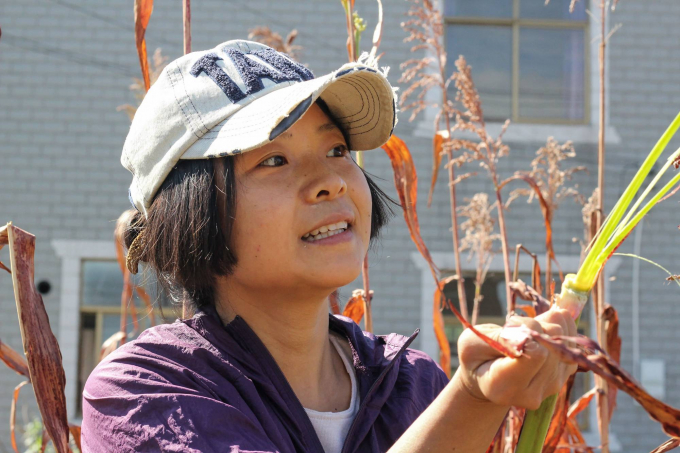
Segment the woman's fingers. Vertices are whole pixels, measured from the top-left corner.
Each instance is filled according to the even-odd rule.
[[[518,358],[507,358],[481,340],[471,330],[465,330],[458,342],[459,359],[468,385],[474,395],[501,405],[513,405],[534,409],[539,407],[544,398],[552,394],[557,393],[568,377],[576,371],[575,365],[565,363],[531,339],[525,345],[523,355]],[[507,324],[514,325],[523,325],[532,330],[552,336],[572,336],[576,334],[576,326],[567,311],[554,308],[536,318],[512,316]],[[475,327],[492,339],[499,340],[502,328],[499,326],[488,324]]]
[[[492,402],[503,405],[519,405],[528,408],[532,408],[542,400],[546,377],[551,372],[545,365],[549,357],[548,350],[532,341],[527,344],[523,355],[518,358],[511,358],[505,357],[483,363],[475,372],[480,391]]]

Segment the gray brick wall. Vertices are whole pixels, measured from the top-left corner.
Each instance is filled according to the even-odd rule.
[[[37,235],[36,280],[49,280],[54,288],[44,299],[54,329],[59,316],[61,265],[49,242],[55,239],[110,239],[116,217],[129,206],[126,194],[131,175],[119,165],[120,151],[129,126],[128,118],[115,107],[135,102],[127,86],[140,73],[135,49],[131,5],[117,2],[58,0],[27,0],[0,3],[0,138],[0,221],[10,220]],[[612,20],[625,25],[612,39],[610,59],[610,90],[611,122],[621,137],[621,144],[609,146],[607,203],[610,207],[633,173],[628,167],[641,160],[678,110],[680,90],[678,49],[680,4],[673,0],[622,0]],[[301,58],[319,75],[334,69],[346,60],[344,21],[338,1],[267,2],[263,0],[193,2],[193,48],[204,49],[231,38],[245,37],[249,28],[265,24],[284,35],[294,27],[300,32],[296,43],[303,47]],[[420,326],[420,273],[409,257],[415,250],[399,211],[396,216],[371,256],[371,282],[376,294],[374,301],[375,331],[408,334]],[[666,360],[667,402],[680,407],[680,360],[674,352],[679,338],[673,325],[679,311],[677,287],[664,284],[663,276],[655,268],[642,264],[641,355]],[[425,206],[431,168],[431,140],[415,133],[416,124],[409,124],[404,113],[395,132],[406,139],[414,155],[421,183],[419,188],[421,231],[432,252],[451,252],[450,221],[445,171],[440,173],[432,209]],[[679,216],[672,200],[647,218],[642,254],[675,271]],[[626,451],[648,451],[664,439],[660,430],[631,399],[622,394],[612,427]],[[160,46],[172,60],[182,53],[180,4],[157,1],[146,38],[149,52]],[[399,77],[399,63],[410,56],[400,24],[409,3],[386,1],[382,64],[392,67],[389,78],[395,85]],[[537,253],[543,252],[542,219],[537,205],[516,202],[508,214],[510,245],[521,242]],[[611,301],[620,312],[623,341],[623,365],[631,369],[631,260],[624,260],[611,284]],[[558,256],[579,254],[579,247],[570,239],[582,235],[579,207],[567,201],[555,217],[555,245]],[[21,346],[10,282],[6,276],[0,279],[0,339],[18,350]],[[0,417],[0,451],[9,451],[8,420],[12,389],[21,379],[9,370],[0,369]],[[511,141],[511,154],[499,165],[504,176],[527,167],[535,151],[548,136],[536,136],[532,142]],[[395,197],[389,161],[380,150],[366,154],[366,166],[388,193]],[[596,148],[592,143],[578,143],[576,164],[590,166],[591,175],[576,178],[584,193],[591,192],[595,177]],[[459,200],[491,187],[483,175],[459,185]],[[371,31],[377,14],[374,3],[356,2]],[[30,417],[36,410],[29,389],[23,391],[21,401]],[[342,291],[347,297],[359,280]],[[371,33],[366,33],[363,48],[367,48]],[[7,260],[7,251],[1,251],[0,260]]]

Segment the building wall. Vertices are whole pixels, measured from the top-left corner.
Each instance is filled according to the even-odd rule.
[[[53,290],[43,298],[54,329],[60,316],[61,264],[50,242],[54,240],[110,240],[116,217],[129,206],[126,194],[132,176],[118,163],[129,120],[117,107],[135,101],[127,86],[139,75],[131,5],[114,2],[77,2],[70,0],[30,0],[0,3],[0,179],[4,184],[0,196],[0,221],[10,220],[37,236],[36,281],[49,280]],[[632,176],[631,165],[639,163],[678,110],[680,62],[676,45],[680,31],[675,25],[680,9],[674,0],[621,0],[612,21],[625,24],[612,38],[610,60],[610,117],[607,202],[610,206]],[[327,73],[346,61],[344,17],[338,1],[267,2],[263,0],[203,1],[192,4],[193,48],[206,49],[228,39],[245,37],[252,26],[265,25],[284,35],[293,28],[300,30],[296,43],[303,47],[300,58],[317,74]],[[375,291],[374,306],[375,332],[410,334],[414,329],[431,329],[421,322],[421,275],[411,256],[415,250],[399,210],[371,256],[371,286]],[[666,360],[667,402],[680,406],[680,360],[674,352],[678,337],[673,324],[678,311],[677,288],[664,283],[662,273],[647,265],[641,266],[641,356]],[[422,235],[432,252],[451,253],[450,214],[445,171],[441,170],[431,209],[425,206],[431,170],[432,123],[424,116],[410,124],[407,113],[402,113],[395,133],[406,140],[414,156],[420,180],[419,209]],[[498,164],[503,176],[528,167],[533,155],[550,134],[577,140],[575,165],[587,165],[592,173],[575,178],[584,194],[592,192],[596,173],[596,141],[593,127],[537,127],[512,124],[508,137],[512,152]],[[622,394],[611,426],[626,451],[648,451],[664,439],[659,427],[628,397]],[[673,200],[647,218],[641,253],[674,271],[678,217]],[[146,36],[150,53],[159,46],[172,60],[182,54],[182,19],[179,4],[157,1]],[[391,67],[390,82],[398,85],[399,63],[411,57],[399,23],[404,20],[408,2],[386,2],[381,64]],[[542,218],[537,205],[516,201],[508,212],[509,244],[522,243],[536,253],[543,253]],[[621,316],[624,367],[632,370],[631,297],[632,261],[624,260],[611,284],[611,300]],[[554,229],[556,256],[575,256],[581,249],[571,238],[582,236],[580,207],[567,200],[556,214]],[[10,280],[0,277],[0,339],[20,351],[21,346]],[[366,153],[366,168],[395,199],[389,162],[381,150]],[[459,185],[458,200],[491,188],[487,178],[482,174]],[[8,369],[0,368],[0,401],[10,402],[12,389],[21,379]],[[0,411],[0,447],[9,452],[8,433],[9,410]],[[371,31],[377,16],[374,2],[356,2]],[[37,413],[29,390],[23,390],[21,401],[30,415]],[[345,297],[362,284],[358,281],[342,290]],[[364,35],[364,49],[369,44],[371,32]],[[7,251],[1,251],[0,260],[7,260]]]

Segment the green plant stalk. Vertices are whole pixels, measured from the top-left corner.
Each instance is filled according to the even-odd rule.
[[[581,280],[582,277],[596,275],[599,267],[594,263],[598,254],[591,252],[602,250],[637,192],[661,154],[675,133],[680,127],[680,113],[679,113],[652,149],[633,179],[620,198],[600,229],[591,250],[584,261],[579,271],[577,281],[574,283],[582,290],[589,290],[593,286],[588,284],[585,280]],[[586,273],[582,273],[585,269]]]
[[[626,215],[617,228],[614,233],[615,235],[619,233],[624,225],[628,223],[630,219],[658,182],[665,173],[674,163],[680,156],[680,148],[677,149],[668,159],[666,163],[645,190],[639,198],[638,198],[633,206]]]
[[[673,277],[674,275],[667,269],[661,265],[651,260],[634,254],[624,253],[615,253],[612,255],[617,256],[622,256],[636,258],[643,261],[651,264],[657,267],[666,272],[669,276]],[[672,280],[675,281],[680,287],[680,281],[677,279],[673,278]]]
[[[558,394],[553,394],[545,399],[537,410],[527,411],[518,443],[515,453],[541,453],[545,440],[554,412],[558,397]],[[587,301],[589,296],[590,291],[584,293],[574,286],[576,275],[572,274],[568,274],[565,278],[560,296],[557,300],[557,305],[561,308],[567,309],[575,318],[576,327],[579,323],[581,310]]]
[[[604,250],[600,255],[598,262],[602,263],[607,260],[614,251],[640,221],[659,201],[664,196],[674,188],[680,181],[680,173],[678,173],[632,218],[613,238],[608,244]]]
[[[675,152],[641,195],[629,211],[628,208],[652,168],[673,136],[680,127],[680,112],[655,145],[603,224],[583,263],[576,274],[566,275],[557,304],[561,308],[567,309],[573,316],[578,327],[581,310],[588,299],[590,292],[595,284],[600,270],[604,264],[632,230],[657,202],[680,182],[680,173],[674,177],[636,214],[636,211],[663,175],[670,167],[680,154],[680,150]],[[517,448],[515,453],[541,453],[554,411],[558,395],[552,395],[543,401],[539,409],[527,412]]]

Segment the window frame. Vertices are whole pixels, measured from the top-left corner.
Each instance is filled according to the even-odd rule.
[[[115,315],[122,316],[121,300],[111,300],[116,304],[98,305],[85,305],[84,286],[85,280],[84,276],[85,262],[103,262],[115,265],[116,271],[120,272],[116,257],[110,258],[95,258],[81,257],[80,264],[78,314],[78,326],[77,333],[78,339],[76,355],[77,359],[77,367],[75,395],[75,407],[74,416],[82,418],[82,407],[81,403],[82,395],[80,376],[83,361],[86,355],[90,355],[95,367],[100,361],[101,348],[103,344],[110,337],[104,337],[104,315]],[[95,316],[94,340],[92,350],[86,351],[81,348],[83,331],[82,318],[84,314],[90,314]],[[127,342],[135,338],[146,329],[137,331],[134,338],[128,337],[133,328],[129,307],[126,314],[126,330],[128,334]],[[152,312],[137,303],[136,308],[138,320],[141,321]],[[156,325],[163,322],[163,313],[154,302],[152,310],[156,320]],[[134,293],[131,297],[134,304]],[[140,266],[140,275],[143,271]],[[124,287],[120,286],[121,293]],[[148,324],[146,328],[152,327]]]
[[[78,399],[78,377],[80,360],[79,353],[81,311],[82,303],[83,261],[113,261],[117,260],[114,240],[88,240],[54,239],[50,242],[56,257],[60,260],[61,274],[59,289],[59,314],[58,321],[52,324],[52,328],[58,340],[62,355],[62,363],[66,379],[64,391],[70,422],[80,424],[82,418],[76,413],[79,404]]]
[[[457,16],[443,16],[444,33],[447,33],[449,25],[475,25],[498,26],[510,26],[512,30],[512,60],[511,83],[511,116],[510,120],[514,123],[531,124],[582,125],[589,125],[591,120],[590,78],[591,65],[590,45],[590,20],[578,21],[572,21],[556,19],[536,19],[520,18],[520,0],[513,0],[513,13],[511,18],[483,17]],[[520,51],[519,44],[521,27],[540,29],[560,29],[583,30],[584,36],[583,63],[584,91],[583,95],[584,109],[584,115],[582,119],[574,120],[559,118],[544,118],[522,117],[519,114],[520,63]],[[588,0],[584,0],[587,8]],[[451,0],[441,0],[445,2]]]

